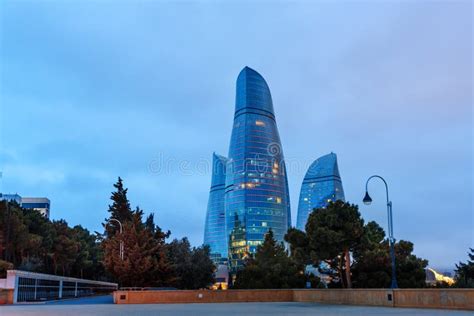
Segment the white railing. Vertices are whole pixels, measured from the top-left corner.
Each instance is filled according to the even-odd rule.
[[[3,285],[3,288],[14,289],[13,303],[54,300],[92,295],[97,293],[112,292],[118,288],[118,284],[114,283],[90,280],[67,277],[31,272],[16,270],[8,270],[6,279],[0,280],[0,286]]]

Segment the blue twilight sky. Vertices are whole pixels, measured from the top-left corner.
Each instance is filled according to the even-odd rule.
[[[51,217],[97,230],[106,216],[112,185],[120,174],[129,190],[131,203],[155,214],[159,226],[172,231],[172,237],[188,236],[194,245],[202,244],[205,215],[210,181],[210,161],[213,151],[227,156],[233,117],[236,77],[246,64],[266,77],[272,93],[278,126],[288,167],[293,224],[295,224],[299,189],[307,168],[314,159],[332,151],[338,154],[339,165],[347,200],[361,205],[366,178],[377,172],[389,181],[394,213],[395,238],[414,241],[416,254],[428,259],[433,267],[450,268],[459,260],[465,260],[468,247],[474,246],[473,224],[472,1],[359,1],[243,2],[194,1],[173,3],[166,1],[97,1],[4,1],[0,2],[1,40],[1,124],[0,169],[3,173],[0,192],[32,196],[48,196],[52,202]],[[383,185],[374,181],[369,188],[375,203],[370,206],[360,205],[360,210],[365,220],[375,220],[386,227]]]

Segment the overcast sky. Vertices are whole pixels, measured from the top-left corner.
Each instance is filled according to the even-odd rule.
[[[0,192],[51,198],[51,219],[65,218],[71,225],[80,224],[93,231],[100,229],[107,212],[112,185],[120,175],[129,189],[131,204],[155,213],[156,222],[178,239],[187,235],[195,246],[202,243],[210,179],[209,165],[213,151],[227,156],[233,119],[236,77],[246,64],[260,72],[271,88],[278,127],[288,168],[293,225],[295,223],[300,186],[308,166],[317,158],[332,151],[338,154],[339,166],[347,201],[359,204],[365,221],[375,220],[386,228],[384,184],[375,181],[369,185],[374,202],[370,207],[361,204],[366,178],[373,174],[381,174],[388,182],[393,205],[395,238],[414,241],[416,254],[429,260],[432,267],[452,268],[457,261],[467,259],[468,247],[474,247],[473,221],[472,1],[291,2],[227,3],[211,1],[173,3],[161,1],[121,2],[96,0],[79,3],[67,1],[1,1],[0,170],[3,174]]]

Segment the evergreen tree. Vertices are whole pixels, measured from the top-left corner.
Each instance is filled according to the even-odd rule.
[[[305,229],[309,242],[309,247],[311,251],[311,255],[314,266],[318,266],[321,261],[326,262],[336,274],[332,275],[334,279],[339,279],[339,281],[344,287],[348,288],[352,287],[351,280],[350,263],[350,254],[360,242],[364,232],[363,228],[364,222],[358,210],[358,206],[337,200],[339,201],[329,203],[326,208],[315,209],[309,216]]]
[[[114,235],[113,237],[109,237],[103,241],[103,245],[105,253],[104,260],[105,267],[119,282],[122,287],[149,287],[158,285],[158,281],[157,260],[156,256],[159,250],[160,245],[155,242],[152,235],[144,226],[141,220],[141,212],[134,212],[132,221],[126,221],[123,225],[123,233]],[[124,248],[124,254],[123,261],[120,255],[120,243],[123,242]]]
[[[77,225],[71,229],[72,238],[75,240],[79,247],[76,261],[73,265],[71,275],[79,278],[96,279],[103,278],[104,272],[104,268],[101,262],[102,258],[101,257],[102,251],[100,245],[97,240],[97,236],[93,235],[86,229],[79,225]]]
[[[385,233],[381,227],[375,222],[371,221],[364,226],[364,235],[362,238],[360,243],[353,252],[353,256],[356,263],[353,268],[352,272],[354,287],[363,288],[385,288],[390,286],[391,282],[391,263],[389,254],[386,248],[382,244],[385,238]]]
[[[191,288],[192,270],[193,269],[191,261],[191,246],[187,238],[180,239],[182,240],[175,239],[167,245],[167,253],[168,261],[170,262],[174,277],[173,281],[170,285],[177,288],[184,289],[189,289]]]
[[[171,264],[172,270],[175,278],[169,285],[182,289],[195,289],[206,288],[214,282],[214,278],[213,274],[215,269],[215,265],[210,258],[210,248],[206,246],[192,248],[187,238],[184,238],[180,240],[175,239],[171,243],[167,245],[168,251],[168,259]]]
[[[213,261],[210,258],[210,247],[207,245],[199,247],[194,247],[192,253],[191,261],[193,269],[193,279],[192,288],[196,289],[205,288],[214,283],[214,272],[216,268]]]
[[[260,289],[283,288],[300,288],[305,286],[306,277],[304,273],[303,267],[299,266],[288,255],[282,243],[279,243],[274,239],[272,229],[265,236],[263,244],[258,247],[254,258],[251,257],[246,260],[244,268],[237,272],[236,279],[233,287],[240,289]]]
[[[154,213],[150,213],[147,217],[145,221],[145,228],[149,230],[150,232],[150,233],[154,234],[156,229],[156,226],[154,222]]]
[[[311,264],[311,260],[309,244],[309,240],[305,232],[299,230],[295,228],[290,228],[284,238],[289,245],[290,251],[290,255],[293,259],[302,269],[307,266]]]
[[[169,261],[168,256],[168,249],[166,245],[166,240],[172,233],[168,230],[165,234],[159,226],[155,224],[154,219],[154,213],[151,213],[146,219],[144,225],[145,229],[149,231],[153,237],[154,241],[160,247],[156,253],[157,265],[157,284],[160,286],[169,286],[173,283],[176,278],[174,274],[173,269]]]
[[[29,235],[30,244],[23,256],[21,264],[18,268],[22,270],[38,272],[46,272],[53,273],[53,269],[51,257],[54,241],[55,231],[53,223],[36,210],[28,209],[22,209],[23,217],[23,222],[27,227]]]
[[[354,287],[363,288],[388,288],[391,284],[391,261],[389,244],[387,239],[385,239],[385,233],[381,227],[375,222],[369,222],[364,228],[364,235],[360,243],[353,252],[354,262],[352,271],[353,273]],[[425,282],[426,276],[425,271],[428,261],[417,257],[412,254],[413,250],[413,243],[401,240],[394,245],[395,250],[397,279],[400,288],[420,288],[425,287]]]
[[[113,185],[116,189],[116,191],[111,193],[112,206],[110,204],[108,210],[110,217],[106,219],[103,225],[106,230],[106,234],[112,236],[116,234],[119,230],[119,224],[115,221],[108,221],[111,219],[115,219],[119,221],[123,224],[126,222],[132,221],[133,213],[131,209],[130,204],[127,197],[127,193],[128,189],[123,187],[123,180],[119,176],[117,183]]]
[[[474,249],[470,247],[470,253],[467,254],[469,258],[466,263],[460,262],[456,264],[455,279],[455,286],[463,288],[474,288]]]
[[[364,225],[356,206],[339,201],[330,204],[324,209],[318,209],[311,213],[306,226],[306,233],[295,229],[290,229],[284,238],[290,244],[291,256],[301,264],[310,262],[322,272],[329,275],[332,279],[330,286],[347,286],[353,283],[353,287],[364,288],[378,288],[389,287],[391,282],[391,264],[388,239],[385,239],[385,231],[375,222],[370,222]],[[399,287],[411,287],[416,288],[425,286],[425,269],[428,263],[426,260],[416,257],[413,253],[413,246],[411,242],[401,240],[395,244],[395,248],[397,276]],[[330,267],[324,270],[319,263],[324,262]],[[353,264],[349,263],[350,254],[346,251],[352,252]]]
[[[424,259],[419,258],[412,253],[414,248],[413,242],[401,240],[394,245],[395,249],[396,265],[397,280],[399,288],[421,288],[426,287],[426,268],[428,265],[428,261]],[[386,250],[386,253],[389,254],[389,245],[388,240],[385,240],[383,244]],[[391,273],[391,264],[390,269],[386,269]]]
[[[52,222],[35,210],[21,208],[18,204],[4,201],[0,201],[0,255],[3,260],[3,265],[16,269],[51,274],[57,274],[94,279],[103,275],[103,269],[100,261],[101,251],[96,242],[96,237],[81,227],[70,228],[66,222],[62,220]],[[8,237],[6,231],[10,232]]]
[[[54,272],[56,275],[59,273],[64,276],[69,275],[71,267],[78,257],[79,244],[73,239],[66,221],[62,220],[57,221],[53,221],[54,232],[54,236],[53,247],[51,253],[51,257],[53,262]]]
[[[123,224],[123,234],[119,233],[118,223],[109,220],[108,224],[103,224],[106,228],[106,237],[102,243],[104,251],[104,265],[106,270],[123,286],[145,287],[166,286],[173,280],[174,276],[170,265],[167,259],[167,249],[165,243],[165,239],[169,237],[170,232],[164,233],[159,226],[154,223],[154,215],[150,214],[143,222],[144,211],[137,207],[132,211],[127,196],[127,189],[124,189],[122,180],[120,177],[114,187],[118,190],[111,195],[112,205],[109,207],[110,219],[117,219]],[[120,258],[120,244],[123,243],[123,253],[124,259]]]

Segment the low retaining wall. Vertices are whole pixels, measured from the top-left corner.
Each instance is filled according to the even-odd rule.
[[[282,290],[230,290],[222,291],[200,290],[141,291],[115,291],[113,295],[114,303],[119,304],[198,303],[256,302],[316,302],[326,304],[337,304],[398,307],[459,309],[474,310],[474,289],[399,289],[393,290],[385,289],[284,289]]]
[[[7,304],[13,304],[13,289],[0,289],[0,305]]]
[[[201,290],[185,290],[155,291],[115,291],[113,295],[114,303],[119,304],[137,304],[160,303],[215,303],[238,302],[293,302],[293,290],[289,289],[287,290],[227,290],[223,291]]]
[[[461,309],[474,310],[474,289],[399,289],[394,290],[395,300],[395,307],[439,308],[450,309]]]
[[[394,307],[394,302],[393,291],[386,289],[353,289],[349,290],[345,289],[294,289],[294,302],[318,302],[328,304],[340,304],[357,305],[380,306]]]

